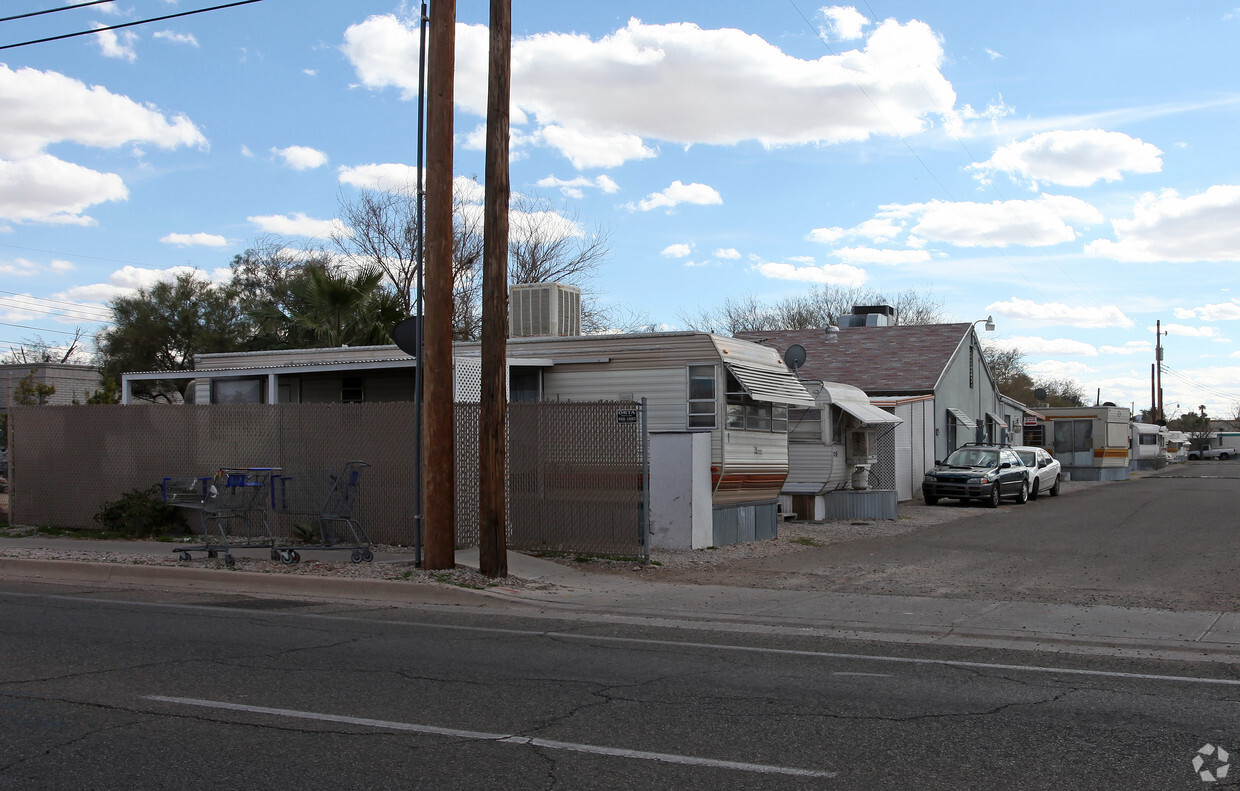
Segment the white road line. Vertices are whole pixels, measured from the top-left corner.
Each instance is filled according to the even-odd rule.
[[[508,744],[524,745],[607,756],[758,773],[820,778],[835,778],[839,773],[825,771],[721,760],[690,756],[625,749],[558,741],[515,735],[445,728],[435,726],[259,706],[186,698],[151,695],[143,698],[151,701],[309,720],[347,724],[386,730],[392,730]]]
[[[1071,668],[977,662],[957,660],[858,654],[642,638],[632,638],[563,632],[470,626],[415,621],[367,619],[359,617],[283,611],[239,610],[230,607],[206,605],[187,605],[163,602],[144,602],[50,594],[0,592],[0,597],[39,598],[129,606],[176,609],[241,615],[336,621],[374,626],[394,626],[538,638],[681,648],[697,648],[709,650],[929,666],[939,666],[1001,671],[1083,676],[1132,680],[1230,686],[1240,687],[1240,679],[1210,678]]]

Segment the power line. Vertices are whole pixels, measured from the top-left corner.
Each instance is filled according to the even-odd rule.
[[[47,332],[71,336],[78,335],[75,333],[71,332],[30,326],[3,322],[0,322],[0,326],[11,327],[32,330],[38,332]]]
[[[110,26],[99,27],[95,29],[6,45],[0,46],[0,50],[5,50],[25,46],[61,40],[86,35],[132,27],[140,25],[224,9],[259,2],[263,0],[240,0],[234,2],[207,8],[167,15]]]
[[[0,297],[0,308],[19,312],[24,311],[68,318],[93,323],[105,323],[111,320],[110,314],[106,317],[102,317],[102,314],[94,315],[82,312],[60,308],[50,308],[22,302],[14,301],[9,298]]]
[[[114,0],[92,0],[89,2],[85,2],[74,5],[70,5],[46,10],[33,12],[0,18],[0,22],[5,22],[48,14],[102,4],[116,1]]]
[[[34,301],[51,303],[70,306],[70,308],[82,310],[92,310],[97,309],[90,306],[75,302],[43,297],[35,297],[31,295],[0,289],[0,294],[6,294],[12,297],[17,297]],[[101,306],[98,310],[106,312],[111,312]]]

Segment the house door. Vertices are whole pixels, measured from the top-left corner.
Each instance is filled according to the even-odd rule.
[[[1073,467],[1091,467],[1094,462],[1094,444],[1092,436],[1093,420],[1055,420],[1054,425],[1054,453],[1063,465]]]

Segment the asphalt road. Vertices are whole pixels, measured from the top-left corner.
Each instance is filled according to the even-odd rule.
[[[1229,667],[829,641],[817,638],[554,622],[439,609],[371,608],[170,592],[116,592],[4,583],[0,591],[0,789],[710,789],[928,789],[1203,788],[1191,760],[1207,744],[1240,754],[1240,672]],[[1202,759],[1203,770],[1217,772],[1222,765],[1216,750]]]
[[[773,558],[736,562],[753,586],[786,589],[1110,605],[1178,610],[1240,610],[1240,526],[1236,511],[1240,496],[1240,460],[1192,462],[1155,475],[1090,487],[1057,497],[1043,496],[1022,506],[1007,501],[996,510],[893,537],[849,542]],[[943,501],[937,508],[961,508],[955,501]]]

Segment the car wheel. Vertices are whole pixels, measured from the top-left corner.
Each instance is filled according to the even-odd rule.
[[[1039,490],[1040,478],[1035,478],[1031,488],[1029,492],[1029,499],[1034,500],[1038,499]]]
[[[1222,453],[1219,455],[1219,459],[1224,461],[1229,459],[1229,454],[1226,453]]]
[[[939,497],[930,495],[925,495],[924,498],[926,505],[931,506],[935,506],[939,501]]]
[[[1055,482],[1049,491],[1051,496],[1056,497],[1060,494],[1060,479],[1057,473],[1056,477]]]
[[[996,481],[991,490],[988,497],[984,500],[986,507],[991,508],[996,508],[999,506],[1001,497],[1000,486],[999,482]]]
[[[1022,505],[1028,502],[1029,498],[1029,485],[1027,481],[1022,480],[1020,490],[1016,498],[1016,503]]]

